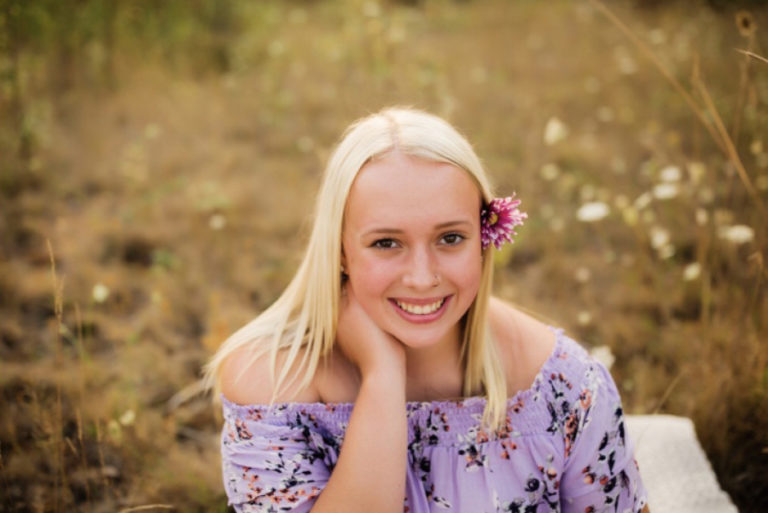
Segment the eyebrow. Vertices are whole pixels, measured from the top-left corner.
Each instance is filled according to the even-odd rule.
[[[383,227],[381,228],[375,228],[367,231],[362,234],[364,236],[375,234],[400,234],[404,233],[404,230],[396,228],[391,228]],[[456,221],[451,221],[440,223],[434,226],[434,230],[439,230],[451,227],[458,227],[463,225],[467,225],[467,227],[471,227],[471,222],[464,220],[454,220]]]

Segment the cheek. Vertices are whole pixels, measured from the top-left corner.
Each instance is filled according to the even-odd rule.
[[[350,261],[350,281],[358,297],[378,295],[387,289],[392,283],[393,277],[396,273],[392,263],[380,259],[360,258]]]
[[[462,286],[467,288],[472,289],[476,292],[479,285],[482,272],[482,259],[480,255],[468,254],[452,263],[453,273],[455,277],[455,281]]]

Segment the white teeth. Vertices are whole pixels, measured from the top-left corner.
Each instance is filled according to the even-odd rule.
[[[433,303],[425,305],[413,305],[397,301],[396,302],[399,307],[407,312],[418,315],[424,315],[436,312],[442,305],[445,299],[441,299]]]

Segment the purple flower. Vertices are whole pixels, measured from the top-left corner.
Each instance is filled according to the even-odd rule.
[[[512,196],[503,198],[494,198],[481,212],[481,235],[482,249],[484,250],[492,244],[498,249],[506,242],[513,242],[512,237],[518,234],[513,230],[515,226],[522,225],[524,220],[527,219],[527,214],[521,211],[517,208],[521,201],[514,198],[514,193]]]

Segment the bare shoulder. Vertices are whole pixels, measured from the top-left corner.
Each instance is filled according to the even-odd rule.
[[[267,404],[271,402],[275,388],[270,376],[270,364],[268,355],[260,355],[255,358],[251,347],[245,346],[236,350],[223,361],[221,372],[221,390],[223,394],[229,401],[239,404],[249,405],[254,404]],[[296,382],[287,387],[283,387],[275,398],[275,402],[315,402],[320,398],[313,384],[302,390],[299,386],[300,377],[297,377]],[[289,380],[298,373],[303,350],[297,356],[289,371]],[[278,353],[276,372],[280,370],[287,359],[286,350]]]
[[[500,355],[505,364],[509,395],[530,387],[542,366],[553,352],[556,339],[555,333],[544,323],[516,308],[512,305],[492,296],[489,305],[488,317],[491,332],[499,350]]]

